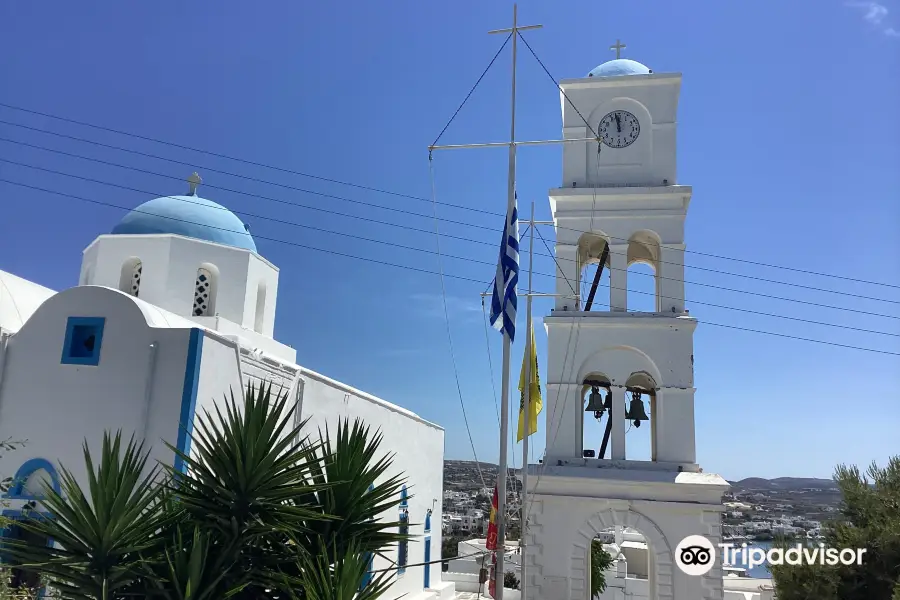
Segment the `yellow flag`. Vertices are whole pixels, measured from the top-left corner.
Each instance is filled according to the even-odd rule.
[[[527,435],[531,435],[537,431],[538,414],[542,411],[543,407],[536,348],[534,341],[533,325],[529,332],[531,349],[530,396],[529,422],[526,435],[525,430],[525,393],[526,387],[527,347],[523,359],[519,385],[520,397],[520,405],[517,434],[517,441],[521,441]]]

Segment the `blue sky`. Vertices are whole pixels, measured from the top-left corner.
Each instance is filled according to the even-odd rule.
[[[705,469],[728,477],[829,476],[837,463],[883,462],[895,448],[900,421],[900,358],[712,326],[719,323],[900,353],[900,144],[900,2],[767,2],[679,3],[521,2],[520,20],[545,26],[525,35],[556,78],[577,78],[613,56],[607,47],[619,37],[628,45],[624,53],[657,71],[683,72],[679,117],[679,182],[695,187],[687,225],[687,305],[700,322],[695,338],[698,459]],[[272,3],[163,2],[0,3],[0,101],[266,164],[424,198],[430,195],[427,148],[503,41],[486,31],[509,26],[512,4],[497,1]],[[276,337],[296,347],[301,364],[386,398],[446,427],[447,458],[472,458],[450,360],[438,277],[258,239],[259,252],[281,267]],[[184,161],[178,164],[110,150],[0,123],[0,137],[164,173],[171,179],[130,171],[0,141],[0,157],[143,190],[135,192],[0,162],[0,177],[128,207],[157,196],[184,192],[183,178],[197,169],[205,179],[202,194],[235,210],[351,234],[344,237],[246,216],[255,235],[436,271],[435,254],[353,239],[354,234],[433,251],[434,235],[365,221],[373,218],[432,232],[430,218],[355,204],[217,173],[213,169],[427,215],[429,203],[347,187],[1,108],[0,119]],[[0,238],[0,268],[58,289],[76,284],[82,248],[113,227],[124,212],[0,182],[5,227]],[[498,452],[497,424],[478,283],[446,278],[449,314],[462,390],[479,459],[496,461]],[[505,206],[506,156],[504,150],[470,150],[435,155],[437,200],[501,213]],[[507,50],[445,134],[444,143],[501,141],[508,136],[509,54]],[[551,139],[560,137],[559,95],[524,47],[520,55],[518,121],[519,139]],[[502,218],[441,206],[439,217],[488,228],[442,222],[441,233],[481,240],[484,245],[443,238],[443,252],[491,263]],[[523,211],[535,200],[538,218],[550,218],[546,190],[560,183],[560,149],[544,147],[520,150],[518,186]],[[892,333],[893,337],[714,308],[708,303]],[[492,266],[447,258],[446,273],[489,282]],[[708,254],[887,283],[890,288],[713,258]],[[747,279],[757,277],[891,300],[883,302]],[[650,278],[633,276],[629,305],[646,304]],[[831,309],[717,289],[711,285],[837,306]],[[353,219],[248,196],[260,195],[364,217]],[[490,348],[499,389],[500,335],[490,331]],[[546,336],[537,328],[540,365],[546,365]],[[552,273],[551,259],[536,256],[536,272]],[[536,319],[550,312],[550,301],[536,300]],[[551,291],[551,278],[535,276],[538,291]],[[512,350],[516,369],[523,353],[521,341]],[[544,446],[543,416],[534,455]],[[628,444],[648,444],[642,430]]]

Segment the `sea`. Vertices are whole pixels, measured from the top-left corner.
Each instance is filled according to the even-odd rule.
[[[748,576],[754,578],[771,578],[772,576],[765,564],[755,566],[751,569],[748,569]],[[753,541],[748,543],[748,551],[752,548],[759,548],[766,552],[773,546],[772,542],[764,541]],[[740,561],[741,557],[741,553],[737,553],[735,562],[728,566],[747,568],[746,563]],[[724,550],[719,558],[724,559]],[[737,548],[741,545],[737,543]]]

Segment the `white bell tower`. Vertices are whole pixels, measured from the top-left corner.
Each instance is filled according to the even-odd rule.
[[[585,78],[561,81],[563,137],[569,139],[600,137],[603,143],[564,143],[561,187],[549,191],[557,238],[557,301],[545,322],[548,334],[548,370],[545,403],[547,441],[543,464],[530,467],[529,486],[534,502],[529,514],[527,560],[538,567],[529,571],[529,597],[589,600],[589,552],[592,539],[616,526],[639,530],[647,544],[647,564],[635,569],[637,586],[645,585],[650,600],[720,600],[723,596],[720,563],[703,576],[686,575],[675,563],[676,547],[687,535],[703,535],[716,545],[721,539],[721,499],[729,484],[718,475],[703,473],[697,464],[695,447],[693,334],[698,322],[684,309],[684,226],[692,190],[676,181],[676,116],[681,74],[655,73],[637,61],[617,58],[623,45],[616,43],[617,59],[600,65]],[[655,310],[648,313],[627,310],[627,267],[638,262],[651,266],[655,276]],[[650,427],[650,460],[631,460],[628,444],[632,426]],[[605,429],[604,439],[586,440],[583,434],[585,420],[596,417]],[[610,277],[608,287],[598,287],[593,275],[597,266]],[[590,293],[576,299],[584,279]]]

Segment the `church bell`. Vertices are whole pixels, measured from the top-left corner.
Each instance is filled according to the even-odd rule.
[[[588,400],[588,404],[584,412],[593,412],[595,417],[599,419],[602,415],[606,407],[607,407],[602,395],[601,395],[597,386],[592,386],[591,392]]]
[[[640,392],[632,392],[632,397],[629,409],[626,415],[626,420],[632,421],[635,427],[640,427],[640,421],[649,421],[649,417],[646,414]]]

